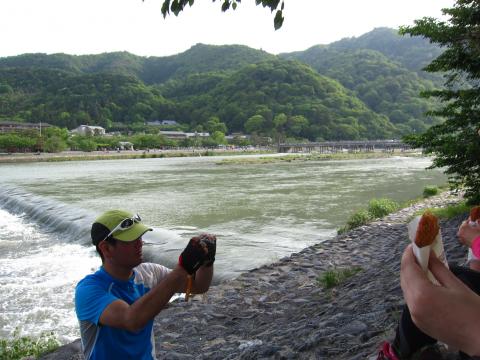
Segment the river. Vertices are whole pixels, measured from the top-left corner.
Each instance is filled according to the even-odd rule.
[[[93,218],[109,208],[123,208],[140,214],[145,222],[155,228],[145,236],[144,254],[147,259],[173,267],[190,237],[201,232],[217,234],[218,244],[215,281],[219,282],[234,277],[242,272],[271,262],[335,235],[336,229],[343,225],[350,214],[365,206],[370,198],[388,197],[400,202],[421,196],[424,186],[444,184],[447,178],[438,170],[424,170],[431,163],[430,159],[401,157],[365,160],[319,161],[217,165],[221,157],[175,158],[8,164],[0,165],[0,338],[10,337],[17,327],[22,334],[37,335],[42,331],[55,330],[63,343],[79,337],[73,306],[74,286],[78,280],[98,267],[101,262],[90,244],[89,229]]]

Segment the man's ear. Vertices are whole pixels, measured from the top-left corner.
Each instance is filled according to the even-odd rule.
[[[111,255],[113,245],[112,245],[106,241],[101,241],[98,245],[99,248],[104,258],[108,258],[112,256]]]

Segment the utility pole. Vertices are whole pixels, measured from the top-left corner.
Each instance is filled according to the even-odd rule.
[[[43,152],[43,147],[42,130],[42,124],[40,119],[39,124],[39,145],[38,143],[39,147],[38,152],[39,154],[41,149]]]

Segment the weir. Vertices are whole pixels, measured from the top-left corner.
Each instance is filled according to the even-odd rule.
[[[54,238],[62,239],[67,243],[78,243],[88,247],[92,247],[90,233],[91,225],[98,214],[50,199],[29,193],[19,188],[1,184],[0,189],[0,208],[12,214],[19,216],[25,215],[28,221],[32,221],[39,225],[45,233],[55,234]],[[169,230],[155,227],[151,227],[155,230],[147,233],[143,236],[144,244],[144,260],[162,263],[168,266],[174,266],[177,260],[178,254],[186,243],[181,235],[185,234],[189,237],[198,234],[197,228],[192,227]]]
[[[49,199],[26,192],[16,187],[6,186],[3,183],[0,187],[0,207],[9,212],[16,215],[20,215],[25,214],[28,219],[34,221],[47,231],[53,233],[59,233],[65,237],[66,241],[70,243],[77,242],[84,244],[90,243],[90,227],[95,215],[74,207]]]

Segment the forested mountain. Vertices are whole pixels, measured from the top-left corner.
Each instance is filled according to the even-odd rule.
[[[235,71],[244,66],[257,63],[262,61],[274,59],[277,56],[261,51],[239,45],[233,45],[215,46],[211,45],[197,44],[185,52],[180,54],[163,58],[150,57],[146,59],[143,73],[141,79],[148,84],[161,83],[171,78],[179,77],[183,77],[188,75],[209,72],[230,72]]]
[[[120,125],[114,123],[131,124],[143,124],[148,118],[161,118],[165,114],[172,114],[169,109],[174,107],[154,89],[145,85],[134,77],[117,74],[100,73],[96,74],[77,74],[61,70],[57,70],[33,68],[0,68],[0,101],[1,117],[7,120],[25,120],[31,122],[36,122],[40,121],[71,129],[83,124],[100,125],[109,129]]]
[[[422,69],[442,52],[438,46],[431,44],[428,40],[418,37],[399,36],[397,30],[386,28],[377,28],[357,38],[346,38],[328,45],[320,45],[314,46],[304,51],[282,54],[281,56],[294,57],[302,60],[309,64],[321,55],[325,49],[339,52],[361,50],[373,50],[381,53],[392,61],[397,62],[407,69],[413,71],[418,72]],[[423,73],[421,75],[431,76],[429,74]]]
[[[319,139],[336,139],[383,138],[392,136],[396,129],[386,118],[371,111],[349,91],[335,81],[320,75],[311,68],[298,62],[284,61],[277,59],[247,66],[229,76],[217,77],[214,85],[207,84],[204,88],[195,86],[199,90],[192,94],[190,84],[195,82],[190,78],[186,81],[172,81],[165,86],[165,96],[177,102],[184,118],[193,115],[190,121],[203,118],[207,119],[214,114],[224,121],[230,130],[237,131],[245,129],[269,134],[273,132],[282,133],[286,132],[291,135],[312,140]],[[257,123],[252,127],[248,121],[255,115]],[[283,114],[285,122],[278,118]]]
[[[441,49],[420,38],[401,37],[393,29],[379,28],[357,38],[347,38],[331,44],[315,46],[305,51],[279,55],[283,58],[299,60],[311,66],[321,74],[337,80],[343,85],[349,89],[372,110],[380,114],[386,115],[402,134],[413,132],[422,132],[429,126],[442,120],[423,115],[435,105],[431,100],[417,96],[423,91],[430,90],[442,84],[442,78],[438,75],[433,75],[425,72],[421,69],[441,53]]]
[[[435,85],[432,81],[422,78],[417,72],[409,71],[398,63],[391,60],[378,51],[370,50],[340,50],[325,48],[316,48],[314,57],[310,51],[306,60],[301,56],[297,55],[292,57],[309,64],[321,74],[337,80],[344,86],[349,89],[372,110],[377,113],[385,115],[399,130],[403,135],[412,131],[423,132],[425,128],[440,120],[424,116],[426,111],[432,108],[432,101],[418,96],[423,91],[433,89]]]
[[[234,71],[243,66],[254,63],[275,58],[272,54],[239,45],[214,46],[210,45],[198,44],[180,54],[163,57],[141,57],[125,52],[105,53],[97,55],[82,55],[78,56],[63,54],[26,54],[12,57],[0,58],[0,68],[12,67],[19,68],[59,69],[79,74],[100,73],[111,73],[134,76],[147,84],[161,83],[173,77],[181,77],[190,74],[214,71]]]
[[[33,68],[62,70],[77,74],[96,73],[103,72],[116,73],[140,77],[146,59],[126,52],[116,52],[114,53],[107,53],[96,55],[85,55],[79,56],[63,54],[54,54],[50,55],[42,54],[26,54],[4,58],[0,58],[0,68]]]
[[[305,51],[276,56],[240,45],[216,46],[198,44],[181,54],[164,57],[141,57],[124,52],[95,55],[76,56],[61,54],[28,54],[0,59],[0,120],[10,120],[36,122],[43,121],[71,129],[80,124],[97,124],[110,129],[134,128],[141,129],[144,121],[158,119],[173,119],[190,129],[200,130],[213,118],[225,124],[229,131],[253,132],[274,137],[292,137],[312,140],[378,138],[398,137],[414,131],[422,131],[437,120],[426,117],[423,113],[432,107],[431,101],[418,97],[420,91],[433,88],[434,84],[419,68],[440,51],[423,40],[403,38],[390,29],[377,29],[358,38],[347,39],[328,45],[314,47]]]

